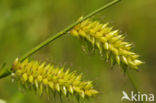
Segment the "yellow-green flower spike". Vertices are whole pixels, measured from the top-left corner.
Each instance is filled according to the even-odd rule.
[[[44,65],[47,63],[40,63],[37,61],[30,61],[27,59],[22,62],[21,62],[17,59],[16,59],[13,64],[12,69],[12,78],[18,81],[23,85],[26,87],[33,88],[40,95],[42,95],[44,91],[48,92],[52,91],[53,92],[57,92],[66,96],[71,95],[73,95],[84,98],[89,97],[91,97],[97,94],[99,92],[94,89],[93,90],[93,86],[92,82],[88,81],[82,81],[81,79],[81,75],[76,75],[75,72],[71,72],[70,74],[69,68],[67,71],[64,71],[64,68],[56,68],[52,65],[48,64],[49,65]]]
[[[139,56],[135,53],[131,51],[131,44],[127,42],[124,41],[124,39],[123,35],[120,34],[118,30],[112,30],[112,27],[108,27],[108,23],[104,24],[99,23],[101,22],[96,21],[92,21],[89,19],[88,19],[75,26],[70,32],[70,34],[80,39],[88,42],[94,47],[98,48],[100,54],[104,56],[106,60],[110,60],[112,64],[116,64],[115,63],[119,64],[123,67],[129,67],[134,69],[138,69],[138,66],[142,64],[142,61],[138,60],[138,58]]]

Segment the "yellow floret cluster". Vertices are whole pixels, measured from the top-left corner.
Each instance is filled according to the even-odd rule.
[[[138,66],[142,64],[142,60],[141,62],[138,58],[139,56],[135,53],[131,51],[131,44],[127,42],[124,41],[124,39],[123,35],[120,34],[118,30],[112,30],[112,27],[110,27],[109,28],[108,23],[104,24],[99,23],[101,22],[96,21],[92,21],[89,19],[88,19],[75,26],[70,32],[70,34],[80,39],[84,40],[88,42],[94,47],[98,48],[100,54],[104,56],[106,60],[112,61],[110,62],[113,64],[119,64],[123,67],[129,67],[134,69],[138,69]]]
[[[42,95],[44,91],[49,92],[57,92],[65,95],[65,96],[69,95],[73,95],[84,98],[86,97],[90,97],[95,95],[98,93],[94,88],[93,90],[93,85],[91,81],[82,81],[81,78],[82,75],[76,75],[75,72],[70,72],[69,69],[65,71],[64,72],[64,68],[60,68],[54,67],[55,66],[48,64],[47,66],[45,62],[41,63],[40,63],[37,61],[30,61],[27,59],[22,62],[21,62],[17,59],[16,59],[13,64],[12,69],[13,73],[12,74],[12,78],[18,81],[20,81],[21,84],[24,85],[29,88],[32,88],[40,94],[38,95]]]

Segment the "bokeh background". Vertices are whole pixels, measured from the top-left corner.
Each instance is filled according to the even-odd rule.
[[[76,20],[81,16],[86,15],[86,14],[111,1],[112,0],[0,0],[0,64],[4,63],[11,64],[15,58],[20,56],[35,46],[58,32]],[[102,22],[109,22],[114,28],[119,29],[125,34],[126,40],[132,42],[134,47],[134,51],[141,55],[140,59],[146,62],[140,68],[140,72],[133,71],[129,71],[136,85],[142,93],[156,93],[156,26],[156,0],[122,0],[121,2],[105,10],[94,17]],[[120,68],[116,65],[113,69],[98,56],[83,52],[81,43],[75,38],[70,36],[71,35],[67,34],[42,49],[32,56],[32,59],[36,59],[41,61],[45,61],[59,65],[63,65],[67,67],[70,67],[72,71],[76,70],[79,73],[83,73],[84,80],[92,80],[94,84],[96,89],[99,90],[100,94],[90,100],[89,103],[121,103],[122,91],[124,90],[128,93],[133,90],[135,90],[132,84],[126,75],[124,75]],[[19,85],[15,83],[12,83],[10,77],[7,77],[0,80],[0,99],[4,100],[8,103],[57,103],[61,102],[59,98],[53,99],[48,100],[46,95],[40,98],[40,97],[35,95],[34,92],[28,91],[19,91]],[[62,101],[62,103],[67,103],[70,101]],[[128,103],[126,100],[122,103]]]

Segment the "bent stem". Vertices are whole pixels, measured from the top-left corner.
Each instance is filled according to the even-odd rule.
[[[66,28],[61,31],[55,35],[49,38],[32,49],[25,54],[20,58],[20,61],[24,61],[23,60],[37,52],[38,50],[44,47],[53,41],[62,36],[70,30],[76,25],[89,18],[93,16],[107,8],[113,5],[114,4],[115,4],[121,0],[115,0],[111,2],[110,2],[107,4],[103,6],[98,9],[97,9],[86,16],[70,25]],[[0,79],[7,76],[11,74],[11,72],[10,68],[4,68],[0,70]],[[3,70],[6,69],[8,70]]]

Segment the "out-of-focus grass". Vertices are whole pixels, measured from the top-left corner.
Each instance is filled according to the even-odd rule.
[[[12,62],[16,57],[20,56],[32,48],[39,43],[43,41],[47,38],[53,35],[68,25],[76,20],[81,16],[86,14],[91,11],[105,4],[111,0],[64,0],[20,0],[0,0],[0,63],[6,62],[8,64]],[[156,0],[122,0],[121,2],[105,11],[94,17],[104,22],[107,21],[116,28],[118,28],[126,35],[126,39],[134,44],[134,51],[141,55],[141,59],[146,63],[141,66],[139,72],[132,71],[133,78],[140,89],[145,93],[155,93],[156,89],[156,78],[155,74],[156,49],[155,45],[156,41],[155,29],[156,25]],[[93,80],[96,88],[100,91],[100,94],[89,102],[110,103],[119,103],[122,96],[122,90],[129,91],[134,90],[127,77],[123,75],[118,67],[115,67],[112,71],[109,66],[97,56],[86,54],[81,50],[81,46],[79,41],[72,37],[67,34],[46,47],[42,49],[33,56],[34,59],[38,59],[44,61],[52,62],[57,65],[63,65],[79,72],[83,72],[84,79]],[[0,98],[5,100],[9,103],[35,103],[33,102],[42,103],[50,103],[55,100],[47,100],[47,96],[40,97],[31,92],[24,91],[24,93],[20,92],[18,84],[12,83],[9,77],[0,80]],[[57,102],[58,98],[54,101]]]

